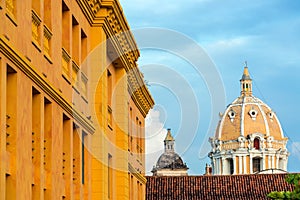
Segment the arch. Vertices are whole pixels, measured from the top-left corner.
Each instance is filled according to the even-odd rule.
[[[253,147],[257,150],[261,149],[260,148],[260,142],[259,138],[256,137],[254,140]]]

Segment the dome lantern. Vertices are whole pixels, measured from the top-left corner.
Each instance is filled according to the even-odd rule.
[[[252,94],[252,80],[249,73],[248,67],[247,64],[244,68],[244,71],[242,77],[240,81],[241,89],[241,95],[244,96],[251,96]]]
[[[165,140],[164,139],[165,152],[174,152],[174,141],[175,141],[172,135],[171,134],[171,129],[169,129],[168,128],[167,133]]]

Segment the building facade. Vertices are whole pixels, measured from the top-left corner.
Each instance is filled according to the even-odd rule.
[[[145,194],[145,184],[144,171],[145,163],[144,118],[154,103],[136,63],[139,56],[139,51],[124,15],[121,6],[117,0],[61,0],[57,1],[47,0],[2,0],[0,4],[0,90],[1,94],[0,121],[1,125],[0,140],[0,199],[143,199]]]
[[[245,67],[240,83],[241,87],[241,95],[228,106],[223,114],[220,114],[221,119],[216,130],[215,136],[210,139],[212,149],[208,156],[211,158],[212,172],[215,175],[245,174],[262,173],[279,173],[286,172],[287,168],[287,163],[289,154],[286,148],[286,145],[288,138],[285,137],[278,118],[275,112],[266,104],[252,94],[252,80],[249,74],[248,67]]]
[[[153,176],[187,176],[188,174],[188,169],[189,169],[182,159],[175,151],[175,140],[172,135],[171,133],[171,129],[168,129],[166,137],[164,141],[164,152],[159,158],[156,164],[153,168],[151,172],[153,173]]]

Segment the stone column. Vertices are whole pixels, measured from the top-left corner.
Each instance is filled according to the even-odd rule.
[[[283,170],[287,171],[287,164],[288,160],[287,155],[283,160]]]
[[[243,156],[243,166],[244,164],[243,168],[244,172],[243,170],[243,174],[247,174],[247,169],[246,160],[246,156]]]
[[[222,159],[218,158],[217,161],[217,174],[220,175],[221,175],[220,166],[220,160]]]
[[[252,159],[252,155],[250,153],[250,174],[254,173],[253,172],[253,166]]]
[[[225,175],[227,171],[227,170],[224,169],[226,168],[225,163],[226,159],[224,158],[222,158],[222,171],[221,169],[222,175]]]
[[[262,170],[265,170],[266,166],[266,156],[263,152],[262,165]]]
[[[239,168],[239,174],[242,174],[242,164],[243,164],[242,160],[242,156],[238,156]]]
[[[217,159],[213,158],[213,164],[212,162],[213,166],[213,173],[214,175],[217,174],[216,171],[216,160]]]

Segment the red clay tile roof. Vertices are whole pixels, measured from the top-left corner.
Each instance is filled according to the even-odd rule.
[[[147,176],[146,193],[146,200],[200,200],[235,200],[252,200],[269,199],[265,196],[272,191],[292,191],[294,187],[285,181],[286,174],[252,174],[254,175],[210,176],[183,176],[171,177]]]

